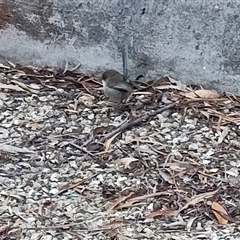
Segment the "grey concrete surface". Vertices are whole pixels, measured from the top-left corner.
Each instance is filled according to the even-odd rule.
[[[64,68],[66,61],[71,68],[79,63],[83,65],[77,70],[86,73],[98,73],[109,68],[115,68],[121,71],[121,57],[120,48],[122,44],[127,44],[129,48],[129,71],[132,78],[142,74],[148,79],[163,75],[168,75],[185,83],[198,84],[223,91],[228,91],[239,94],[240,74],[240,47],[239,40],[240,18],[239,14],[240,8],[240,0],[204,0],[200,1],[184,0],[106,0],[89,1],[85,0],[0,0],[0,60],[6,58],[25,65],[44,66],[50,66]]]

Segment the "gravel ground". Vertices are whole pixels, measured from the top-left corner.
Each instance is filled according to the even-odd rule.
[[[37,69],[19,66],[0,66],[0,203],[1,222],[0,239],[42,239],[107,239],[111,240],[152,239],[240,239],[240,194],[239,190],[240,182],[239,172],[240,168],[240,127],[239,98],[230,94],[220,95],[213,91],[199,89],[194,91],[168,77],[162,78],[136,90],[130,100],[122,106],[111,106],[102,94],[101,81],[97,77],[77,75],[69,71],[62,73],[49,69]]]

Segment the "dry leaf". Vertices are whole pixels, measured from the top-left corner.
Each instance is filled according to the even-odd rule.
[[[191,227],[195,219],[197,219],[197,217],[193,217],[195,218],[190,218],[190,219],[187,224],[186,228],[189,233],[191,231]]]
[[[31,130],[35,131],[35,129],[36,131],[38,127],[38,123],[34,122],[36,123],[31,124],[30,127],[31,125]]]
[[[0,144],[0,150],[5,152],[14,153],[31,153],[31,154],[35,152],[29,150],[25,147],[20,148],[13,146],[5,144]]]
[[[228,223],[228,220],[222,216],[227,215],[228,215],[226,211],[219,203],[215,202],[213,202],[211,208],[212,206],[212,210],[215,216],[220,224],[225,225]]]
[[[105,147],[104,152],[106,152],[110,151],[112,141],[120,134],[120,132],[114,135],[114,136],[109,139],[106,140],[104,144],[104,149]]]
[[[150,92],[145,92],[135,91],[137,92],[133,92],[132,95],[152,95],[152,93]]]
[[[180,172],[193,169],[197,167],[195,166],[194,166],[188,163],[182,162],[169,162],[171,163],[167,163],[166,162],[165,167],[169,167],[171,170],[175,171]]]
[[[165,76],[165,78],[166,78],[172,83],[177,85],[179,89],[177,90],[186,91],[187,90],[187,86],[179,81],[176,80],[168,76]]]
[[[131,162],[139,161],[140,160],[135,158],[129,157],[124,158],[118,159],[118,163],[123,164],[121,165],[125,165],[124,168],[126,169],[131,167],[129,166]]]
[[[221,118],[226,121],[234,123],[238,120],[240,120],[240,117],[236,118],[227,116],[227,115],[223,113],[212,109],[208,109],[208,113],[213,116]]]
[[[191,92],[185,93],[184,96],[188,98],[196,98],[211,99],[219,98],[220,96],[216,91],[208,90],[200,89],[202,90],[198,90]]]
[[[22,88],[31,92],[31,93],[35,93],[35,94],[39,93],[39,91],[34,89],[32,89],[25,84],[21,82],[15,80],[11,80],[11,82],[15,83],[15,84],[20,86]]]
[[[132,191],[129,195],[125,196],[124,196],[119,199],[113,204],[112,205],[110,208],[108,208],[107,212],[109,213],[111,211],[116,208],[119,204],[123,202],[130,197],[133,193]]]
[[[159,170],[159,173],[162,178],[170,184],[174,184],[174,182],[170,174],[167,173],[161,170]]]
[[[173,85],[165,85],[156,87],[155,88],[159,90],[172,89],[180,91],[184,91],[183,90],[181,87]]]
[[[70,189],[73,189],[84,183],[89,180],[95,176],[96,176],[96,174],[91,177],[83,179],[80,179],[73,183],[69,184],[68,184],[64,186],[55,194],[53,195],[56,196]]]
[[[12,227],[9,225],[4,225],[6,226],[1,226],[0,229],[0,236],[2,236],[1,239],[2,237],[5,238],[3,235],[8,233],[11,229]]]
[[[221,134],[218,139],[218,144],[221,144],[224,140],[228,134],[229,133],[229,129],[228,128],[224,128]]]
[[[5,100],[7,98],[7,94],[6,93],[0,92],[0,100]]]
[[[102,227],[91,230],[94,232],[104,231],[108,231],[116,229],[129,224],[129,222],[125,220],[114,220],[108,224],[102,226]]]
[[[121,209],[126,208],[134,206],[132,205],[136,206],[136,203],[138,203],[138,205],[142,205],[144,203],[139,203],[141,202],[149,198],[150,198],[163,195],[170,195],[170,193],[168,192],[158,192],[156,193],[150,194],[137,197],[132,198],[127,200],[126,203],[124,203],[116,207],[116,209]]]
[[[10,69],[10,67],[2,64],[1,62],[0,64],[0,68]]]
[[[157,210],[159,211],[155,211],[147,215],[146,218],[153,218],[159,216],[174,216],[178,215],[179,211],[177,210]]]
[[[127,208],[135,206],[136,208],[136,206],[140,206],[146,203],[142,203],[142,200],[134,199],[130,200],[129,200],[124,203],[120,205],[115,208],[116,210],[121,209]]]
[[[215,190],[215,191],[203,193],[204,194],[200,194],[196,196],[189,202],[179,210],[179,213],[183,210],[187,208],[191,205],[194,205],[206,198],[212,197],[218,190]]]
[[[116,238],[117,236],[117,240],[137,240],[135,237],[134,239],[132,238],[126,237],[122,235],[118,234],[117,234]]]
[[[5,60],[12,68],[16,68],[16,65],[10,61],[9,60]]]
[[[199,112],[209,120],[210,116],[208,112],[206,111],[201,111]]]
[[[30,85],[29,83],[29,87],[32,89],[39,90],[41,89],[41,85],[35,83],[31,83]]]
[[[115,229],[124,225],[130,224],[128,223],[130,222],[123,220],[118,221],[120,220],[115,220],[101,227],[100,229],[104,230],[108,230]]]
[[[10,84],[10,85],[0,83],[0,89],[8,89],[18,91],[26,91],[20,87],[19,86]]]
[[[103,126],[99,126],[101,127],[96,127],[93,131],[94,136],[100,134],[102,134],[107,128]]]
[[[83,103],[84,105],[88,107],[93,105],[94,97],[94,96],[87,94],[89,95],[85,94],[87,95],[82,96],[79,98],[79,102]]]
[[[153,212],[147,215],[146,218],[151,218],[159,216],[174,216],[178,215],[181,211],[187,208],[188,206],[193,205],[194,205],[199,202],[205,198],[207,198],[213,196],[218,190],[215,191],[201,194],[200,194],[189,202],[184,206],[181,209],[177,210],[161,210]]]
[[[13,79],[18,79],[22,77],[22,76],[26,76],[26,73],[23,71],[18,70],[17,73],[12,76]]]

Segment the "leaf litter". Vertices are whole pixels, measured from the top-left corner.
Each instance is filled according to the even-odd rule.
[[[121,106],[110,106],[102,91],[101,78],[94,76],[88,76],[66,69],[62,71],[50,68],[41,68],[27,67],[8,62],[8,66],[0,64],[0,105],[1,111],[0,122],[0,200],[1,224],[0,235],[2,239],[193,239],[239,239],[240,204],[239,155],[240,151],[239,136],[239,118],[240,97],[227,93],[220,94],[212,90],[187,86],[167,76],[145,83],[139,84],[129,101]]]

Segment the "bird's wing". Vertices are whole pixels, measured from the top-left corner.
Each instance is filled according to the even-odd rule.
[[[118,82],[114,87],[115,89],[128,92],[132,91],[132,87],[126,82]]]

